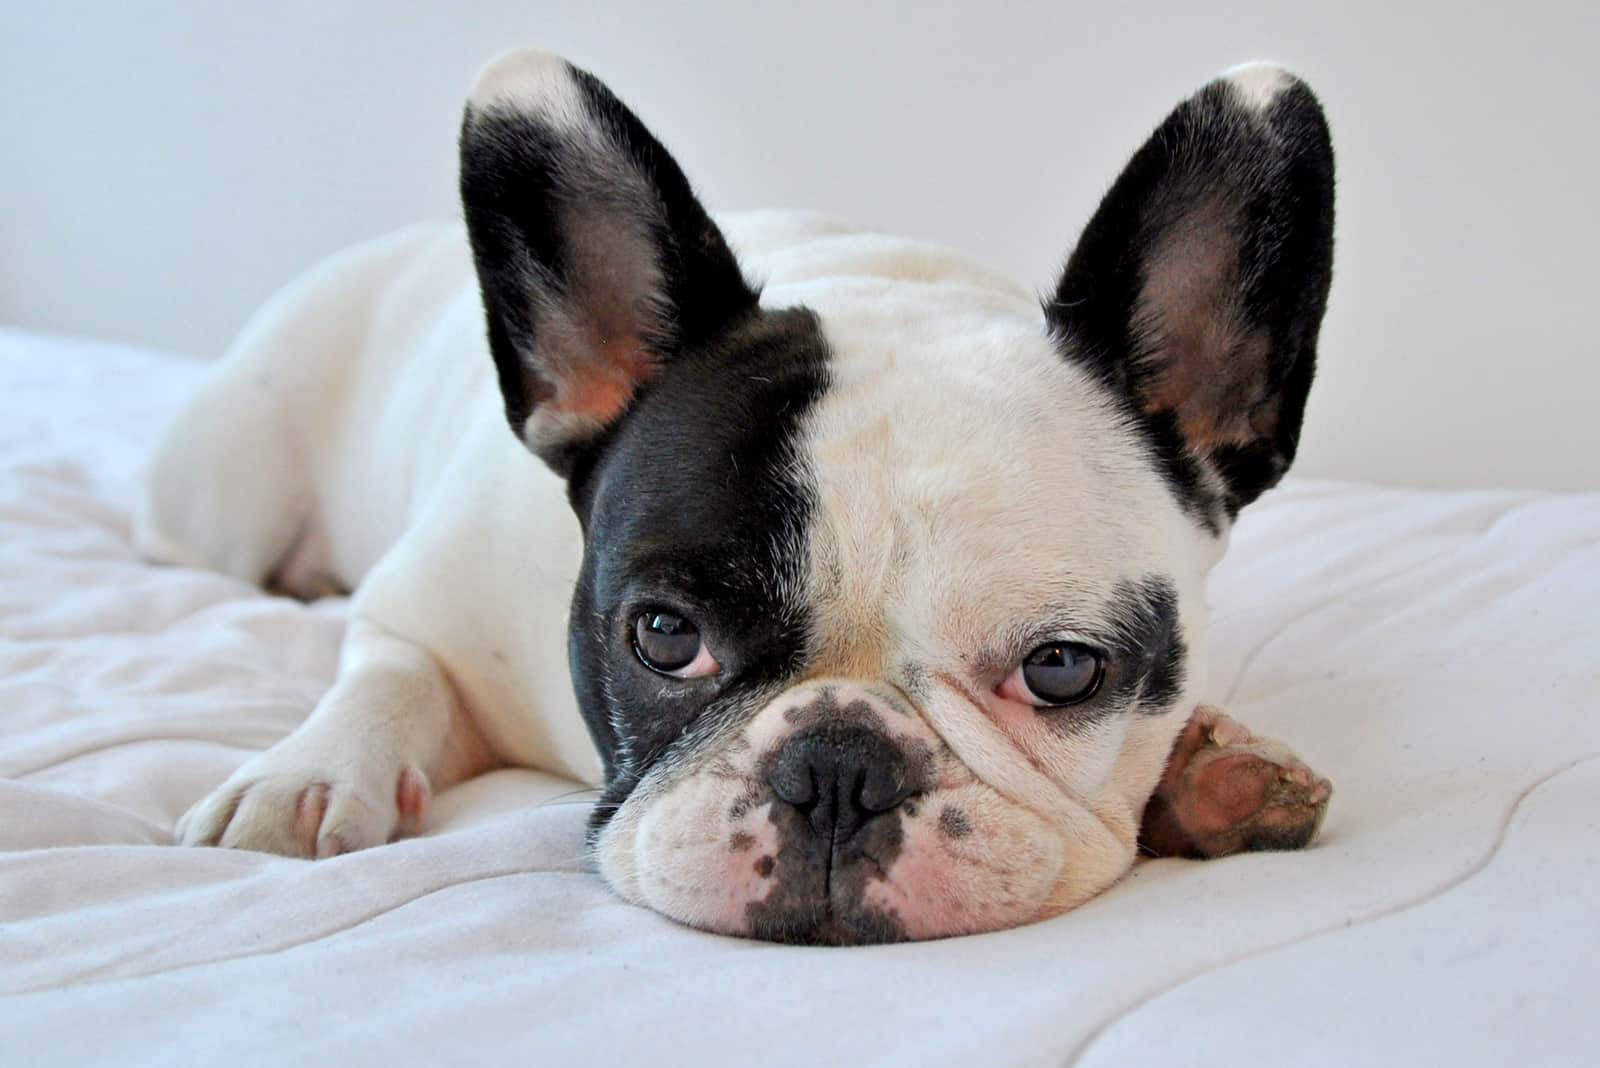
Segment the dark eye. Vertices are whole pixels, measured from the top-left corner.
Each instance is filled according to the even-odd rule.
[[[1033,650],[999,689],[1002,696],[1041,708],[1066,706],[1086,700],[1098,690],[1104,675],[1103,655],[1090,647],[1074,642],[1050,642]]]
[[[634,627],[634,647],[639,659],[649,668],[659,673],[685,678],[714,674],[720,667],[706,650],[699,630],[693,622],[679,615],[663,611],[648,611],[637,617]]]

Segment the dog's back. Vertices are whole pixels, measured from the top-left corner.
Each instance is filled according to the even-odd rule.
[[[415,227],[337,254],[286,286],[258,311],[172,426],[155,454],[136,531],[141,550],[154,559],[217,569],[253,582],[275,579],[294,592],[311,593],[324,584],[353,588],[401,526],[419,484],[424,449],[411,448],[434,427],[463,418],[471,378],[491,378],[486,364],[466,354],[446,361],[441,330],[471,337],[480,316],[461,233],[453,226]],[[373,420],[413,419],[415,428],[377,463],[358,444],[362,423],[376,448]],[[449,373],[430,377],[430,359]],[[343,522],[350,510],[360,510],[360,522]]]

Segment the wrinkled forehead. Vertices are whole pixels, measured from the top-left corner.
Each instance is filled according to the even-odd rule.
[[[1203,540],[1166,489],[1121,407],[1053,347],[1036,304],[981,294],[932,292],[893,296],[818,311],[830,353],[830,388],[816,400],[801,433],[816,497],[809,538],[814,626],[844,661],[872,661],[908,644],[931,656],[952,648],[975,652],[1035,623],[1092,633],[1128,582],[1160,577],[1192,590],[1205,569]]]

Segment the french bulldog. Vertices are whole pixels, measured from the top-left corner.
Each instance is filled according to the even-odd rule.
[[[1110,188],[1045,299],[944,249],[792,213],[710,217],[670,154],[598,79],[557,56],[522,50],[488,66],[467,101],[458,144],[465,225],[417,227],[333,257],[268,302],[190,402],[155,454],[136,536],[150,559],[219,570],[307,598],[332,589],[352,592],[337,680],[302,725],[193,806],[176,830],[181,842],[325,858],[423,829],[431,794],[496,766],[528,766],[599,785],[588,841],[598,873],[625,899],[711,932],[793,942],[874,943],[999,929],[1062,914],[1118,882],[1140,854],[1207,856],[1305,845],[1325,813],[1331,788],[1291,753],[1207,706],[1204,583],[1240,510],[1279,480],[1295,455],[1331,276],[1334,171],[1328,131],[1313,92],[1284,70],[1257,64],[1228,71],[1175,108]]]

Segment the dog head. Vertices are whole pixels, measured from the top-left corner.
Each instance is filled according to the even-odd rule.
[[[499,60],[480,77],[463,119],[461,189],[508,419],[526,446],[566,477],[587,546],[571,609],[570,662],[580,704],[605,766],[606,788],[590,828],[600,871],[621,894],[699,928],[782,940],[852,942],[931,937],[1011,926],[1068,910],[1116,881],[1132,863],[1141,813],[1204,681],[1203,581],[1238,510],[1276,482],[1294,457],[1330,277],[1333,173],[1327,130],[1312,92],[1276,68],[1244,67],[1209,84],[1171,113],[1109,190],[1043,307],[1008,290],[870,242],[758,293],[669,154],[598,80],[556,57],[527,51]]]

